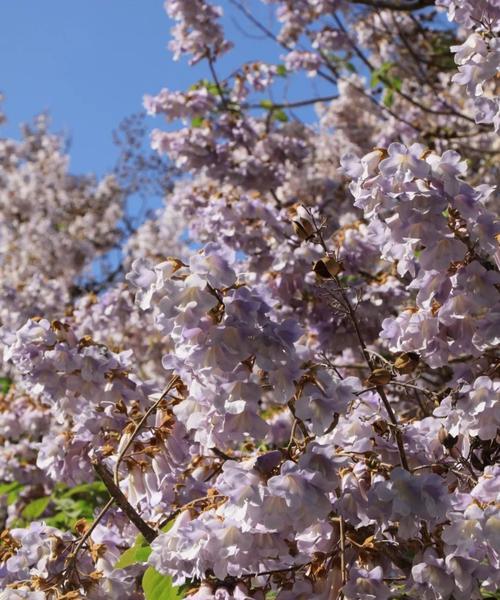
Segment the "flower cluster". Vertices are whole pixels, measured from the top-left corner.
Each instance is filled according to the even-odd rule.
[[[229,49],[230,45],[224,38],[223,32],[217,20],[222,14],[220,7],[215,7],[202,0],[166,0],[165,5],[169,17],[177,22],[172,31],[172,40],[169,46],[176,60],[183,54],[192,54],[191,65],[208,56],[213,58]]]
[[[166,11],[175,22],[170,46],[176,58],[187,54],[205,75],[186,91],[166,89],[144,99],[146,111],[169,122],[152,133],[151,146],[175,165],[163,205],[136,227],[121,228],[123,194],[111,176],[101,181],[68,175],[60,139],[48,133],[43,120],[20,141],[0,140],[0,306],[2,353],[0,380],[0,589],[0,599],[60,600],[176,597],[197,600],[482,600],[499,589],[500,374],[500,226],[496,188],[500,174],[496,74],[499,62],[497,5],[493,0],[437,0],[455,27],[449,31],[430,1],[263,0],[276,12],[276,24],[262,24],[247,3],[231,1],[232,15],[278,43],[279,64],[253,58],[223,76],[230,44],[223,35],[220,9],[202,0],[167,0]],[[122,250],[116,269],[105,262],[108,251]]]
[[[475,118],[477,123],[493,124],[495,131],[500,131],[500,97],[497,92],[495,81],[500,71],[500,45],[498,39],[500,31],[500,8],[494,0],[481,0],[475,3],[468,0],[442,0],[437,4],[448,8],[448,20],[455,21],[471,33],[462,44],[451,47],[459,71],[452,80],[466,87],[467,94],[474,98]]]

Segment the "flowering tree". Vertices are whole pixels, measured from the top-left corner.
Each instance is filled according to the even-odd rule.
[[[500,7],[496,0],[268,0],[276,11],[277,29],[259,21],[255,4],[229,0],[226,8],[246,27],[274,40],[283,58],[277,65],[256,60],[226,74],[225,60],[232,47],[221,26],[222,9],[202,0],[166,0],[167,14],[175,21],[170,46],[175,58],[206,63],[211,77],[182,92],[165,89],[143,101],[148,112],[180,125],[153,131],[152,146],[178,169],[163,209],[126,236],[122,225],[124,192],[112,176],[100,181],[68,175],[62,142],[41,121],[18,141],[0,141],[2,389],[0,400],[0,596],[2,600],[138,599],[242,600],[493,599],[499,584],[500,360],[500,224],[496,215],[500,117],[498,88]],[[96,279],[92,267],[115,247],[122,249],[122,263]],[[315,105],[317,121],[299,119],[301,109]],[[285,90],[296,82],[303,96],[290,101]]]

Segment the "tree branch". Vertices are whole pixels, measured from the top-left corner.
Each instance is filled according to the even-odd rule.
[[[434,0],[415,0],[408,2],[401,0],[347,0],[353,4],[360,4],[379,9],[385,9],[399,11],[412,11],[421,9],[432,6],[435,4]]]
[[[93,468],[105,485],[109,493],[116,504],[125,514],[127,517],[135,526],[144,537],[149,544],[157,537],[158,533],[146,523],[129,502],[123,493],[115,483],[111,473],[103,463],[97,461],[93,461]]]

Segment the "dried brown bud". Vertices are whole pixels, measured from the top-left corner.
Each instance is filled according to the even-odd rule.
[[[83,518],[79,518],[74,525],[74,529],[77,534],[83,535],[88,529],[90,525],[88,521],[89,520],[87,520]]]
[[[413,352],[406,352],[408,353],[403,353],[397,357],[394,363],[394,366],[397,371],[402,374],[407,374],[412,372],[418,365],[420,358],[418,354]]]
[[[442,426],[439,431],[438,434],[438,439],[441,444],[444,444],[444,442],[446,439],[448,435],[448,433],[445,427],[443,426]]]
[[[78,342],[79,349],[80,349],[94,345],[96,345],[96,343],[92,338],[90,335],[84,335]]]
[[[369,457],[368,457],[366,461],[366,464],[369,469],[376,470],[380,465],[380,460],[377,456],[373,455]]]
[[[453,436],[442,426],[438,433],[438,438],[441,444],[448,450],[452,450],[456,444],[458,440],[458,436]]]
[[[336,277],[343,269],[343,263],[327,256],[315,262],[312,269],[319,277],[326,279],[332,279]]]
[[[115,449],[113,445],[109,444],[105,444],[101,449],[101,454],[103,457],[107,457],[112,455],[115,451]]]
[[[372,372],[366,381],[367,385],[378,386],[382,386],[388,384],[392,378],[392,374],[387,369],[381,368],[375,368]]]
[[[389,154],[386,148],[380,147],[376,147],[372,150],[379,152],[381,155],[381,159],[384,159],[388,157],[389,155]]]
[[[377,434],[381,436],[386,434],[387,432],[388,434],[389,428],[387,422],[382,419],[378,419],[372,423],[372,426],[374,430]]]
[[[296,235],[302,240],[305,241],[309,239],[314,235],[315,231],[312,223],[307,220],[302,218],[299,218],[292,221],[292,226]]]

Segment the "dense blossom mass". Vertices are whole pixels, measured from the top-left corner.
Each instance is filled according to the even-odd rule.
[[[228,1],[221,7],[202,0],[166,0],[165,9],[173,24],[170,45],[174,58],[204,65],[206,76],[184,91],[165,89],[144,98],[145,111],[169,122],[152,131],[151,147],[171,162],[165,204],[136,228],[130,225],[120,179],[70,176],[63,140],[49,132],[45,116],[23,130],[21,140],[0,139],[0,388],[0,600],[166,600],[183,597],[192,600],[474,600],[497,597],[500,586],[500,226],[497,191],[500,149],[500,5],[497,0],[300,0]],[[229,19],[250,36],[265,36],[277,46],[275,58],[254,56],[237,68],[228,62],[233,45],[223,30]]]

